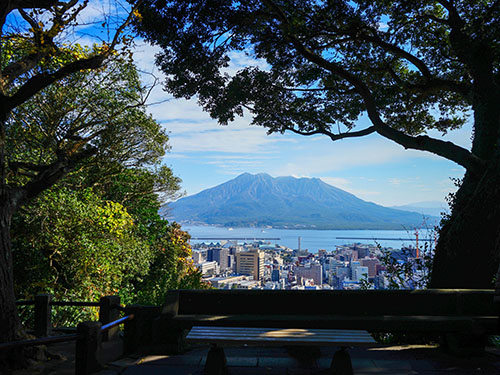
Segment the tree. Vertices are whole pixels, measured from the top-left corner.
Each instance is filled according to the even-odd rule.
[[[8,140],[7,155],[31,163],[54,154],[57,142],[52,141],[64,129],[84,127],[91,133],[100,134],[92,140],[97,151],[56,184],[20,208],[14,216],[11,230],[16,296],[31,299],[35,294],[51,292],[58,300],[95,300],[105,294],[120,294],[124,301],[134,301],[138,286],[154,271],[150,266],[156,253],[157,222],[163,222],[166,234],[172,225],[159,217],[160,193],[168,199],[177,196],[180,181],[168,167],[160,165],[168,147],[168,137],[162,127],[144,111],[142,97],[148,93],[141,85],[135,65],[119,56],[97,70],[76,73],[53,84],[13,111],[5,132]],[[77,324],[83,317],[92,318],[88,311],[66,309],[53,320],[57,324]],[[9,174],[10,182],[20,184],[27,177],[22,173],[13,173]],[[164,267],[167,273],[177,270]]]
[[[21,106],[30,104],[31,99],[61,80],[79,72],[98,69],[109,59],[116,55],[117,47],[124,39],[124,31],[134,12],[134,8],[115,28],[109,27],[111,39],[95,49],[76,51],[68,47],[65,38],[76,24],[78,16],[89,2],[74,0],[63,1],[51,0],[7,0],[1,2],[0,11],[0,285],[0,342],[11,341],[22,334],[18,317],[13,286],[13,273],[10,228],[13,214],[23,205],[53,185],[81,162],[95,154],[100,137],[106,132],[106,123],[112,127],[111,114],[102,119],[101,126],[92,121],[86,122],[84,117],[72,123],[70,113],[64,122],[55,127],[44,128],[44,124],[25,124],[25,128],[35,125],[40,131],[40,138],[32,138],[47,146],[47,151],[35,158],[25,159],[25,154],[9,148],[13,113]],[[124,101],[135,99],[126,96]]]
[[[137,299],[133,302],[143,304],[160,305],[164,304],[167,292],[171,289],[209,289],[209,284],[203,281],[201,272],[195,266],[191,258],[192,254],[192,250],[189,243],[190,235],[181,229],[180,225],[176,223],[169,224],[164,220],[158,218],[152,226],[151,233],[157,235],[151,246],[152,254],[153,258],[150,267],[150,271],[137,286]]]
[[[22,298],[30,298],[39,293],[50,293],[58,300],[95,301],[104,295],[119,294],[128,295],[133,293],[134,284],[148,273],[152,255],[147,242],[142,238],[136,235],[134,219],[120,203],[103,200],[90,189],[73,191],[65,187],[58,187],[47,190],[34,201],[22,208],[20,214],[14,216],[12,231],[16,294]],[[59,317],[53,321],[57,324],[76,324],[71,318],[76,311],[80,317],[83,309],[74,309],[69,315],[67,311],[57,311]]]
[[[333,141],[376,133],[406,148],[431,152],[465,167],[466,173],[453,200],[451,216],[444,221],[436,250],[431,287],[490,288],[498,265],[500,246],[500,45],[500,1],[421,0],[415,1],[279,0],[245,1],[221,0],[169,2],[162,0],[145,0],[140,10],[142,21],[136,24],[142,35],[162,48],[156,62],[166,74],[165,88],[176,97],[197,97],[200,105],[223,125],[247,111],[253,115],[253,124],[266,127],[269,133],[290,131],[306,136],[323,134]],[[461,126],[470,118],[473,123],[471,150],[426,134],[430,128],[444,133]],[[233,53],[244,53],[267,63],[267,68],[249,66],[230,76],[227,69]],[[372,124],[359,130],[356,122],[365,113]]]

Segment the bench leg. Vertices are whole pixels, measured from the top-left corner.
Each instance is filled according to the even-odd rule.
[[[349,355],[346,350],[346,347],[343,347],[335,353],[332,360],[331,367],[331,373],[334,375],[353,375],[353,370],[351,360]]]
[[[453,332],[455,333],[446,333],[442,339],[442,343],[444,350],[453,355],[458,356],[464,356],[468,357],[473,356],[481,356],[485,354],[485,348],[487,340],[486,335],[479,334],[467,333]]]
[[[227,363],[223,348],[217,347],[216,345],[212,345],[212,346],[208,353],[204,370],[204,375],[227,375]]]

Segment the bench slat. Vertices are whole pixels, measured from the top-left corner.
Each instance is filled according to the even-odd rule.
[[[275,330],[261,328],[257,329],[246,329],[237,328],[228,330],[223,327],[220,327],[224,329],[210,329],[210,327],[202,327],[205,329],[200,329],[197,327],[192,329],[190,335],[200,334],[207,335],[219,335],[223,334],[229,336],[241,336],[242,334],[248,336],[268,336],[270,335],[274,337],[285,336],[295,336],[299,337],[303,336],[320,337],[329,337],[333,336],[340,337],[366,337],[366,331],[356,330],[315,330],[307,329],[309,330],[301,329],[273,329]]]
[[[376,344],[375,340],[365,331],[355,330],[338,330],[294,329],[246,328],[209,327],[193,327],[186,339],[190,342],[224,344],[236,343],[240,344],[291,345],[316,345],[339,346],[362,345],[372,345]]]
[[[330,334],[313,334],[315,335],[305,333],[303,334],[294,333],[286,332],[276,332],[272,334],[254,333],[230,332],[204,332],[200,333],[192,333],[191,336],[196,335],[205,337],[212,336],[218,336],[222,335],[229,337],[239,337],[243,335],[247,337],[305,337],[330,338],[333,336]],[[359,334],[357,335],[343,334],[339,334],[334,337],[343,337],[349,339],[364,338],[364,335]]]

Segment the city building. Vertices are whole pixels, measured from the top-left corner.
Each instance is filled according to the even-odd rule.
[[[352,270],[352,280],[357,281],[359,282],[360,280],[369,278],[368,277],[368,267],[362,266],[358,266]]]
[[[229,249],[227,248],[216,248],[212,249],[209,249],[207,253],[207,260],[210,261],[216,261],[219,265],[221,271],[223,271],[229,268]]]
[[[215,277],[208,280],[213,287],[219,289],[224,289],[229,288],[232,284],[236,284],[247,279],[247,277],[245,276],[232,276],[228,277]]]
[[[243,252],[238,252],[236,255],[236,265],[237,273],[243,275],[249,275],[253,276],[255,280],[262,280],[264,273],[264,252],[257,249],[253,249]]]
[[[368,267],[368,277],[371,278],[375,277],[377,274],[377,267],[380,263],[379,259],[373,258],[364,258],[360,260],[360,265]]]
[[[193,250],[192,253],[192,257],[195,264],[199,264],[205,261],[207,261],[207,250]]]
[[[311,279],[313,280],[315,285],[322,285],[322,268],[321,264],[308,264],[304,266],[301,266],[295,267],[294,272],[296,277],[299,278],[299,277],[305,279]]]
[[[217,262],[213,261],[206,261],[208,262],[203,262],[196,265],[198,269],[199,269],[203,276],[214,276],[218,274],[219,272],[219,267]]]
[[[378,247],[374,245],[357,244],[336,246],[334,250],[329,251],[322,249],[316,254],[303,250],[293,250],[286,247],[257,241],[240,244],[236,241],[221,241],[221,242],[193,244],[193,260],[203,275],[205,280],[210,282],[213,287],[221,289],[252,288],[277,289],[357,289],[368,286],[377,289],[388,288],[390,279],[386,273],[384,261],[384,252]],[[408,249],[396,250],[389,248],[393,260],[401,264],[413,261],[412,254]],[[417,283],[406,282],[400,287],[405,288],[413,288],[418,287],[418,283],[426,277],[428,270],[414,270],[414,279]],[[363,283],[364,279],[371,284]]]
[[[273,269],[271,273],[271,281],[276,282],[280,280],[280,273],[279,269]]]

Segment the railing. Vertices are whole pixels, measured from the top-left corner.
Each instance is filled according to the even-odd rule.
[[[110,296],[102,297],[99,302],[63,301],[51,301],[51,295],[37,295],[34,300],[16,301],[17,305],[35,305],[35,334],[40,338],[32,340],[23,340],[4,343],[0,343],[0,350],[7,350],[22,347],[43,345],[76,340],[75,355],[75,375],[86,375],[96,371],[102,368],[101,359],[101,342],[110,340],[118,335],[118,326],[134,318],[134,314],[130,314],[121,318],[118,317],[121,311],[126,309],[120,305],[120,298],[117,296]],[[51,306],[92,306],[99,307],[99,321],[90,321],[79,323],[74,334],[68,334],[56,336],[49,336],[52,330],[51,315]]]
[[[53,301],[50,294],[35,296],[34,300],[25,300],[15,302],[19,306],[25,306],[34,305],[34,329],[33,333],[38,337],[42,337],[49,336],[53,330],[51,317],[52,315],[52,306],[65,306],[88,307],[99,307],[99,320],[102,324],[106,324],[119,318],[120,311],[125,310],[120,304],[120,296],[106,296],[101,298],[99,302],[71,301]],[[109,334],[111,335],[105,334],[102,341],[106,341],[110,338],[108,336],[116,334],[116,330]]]

